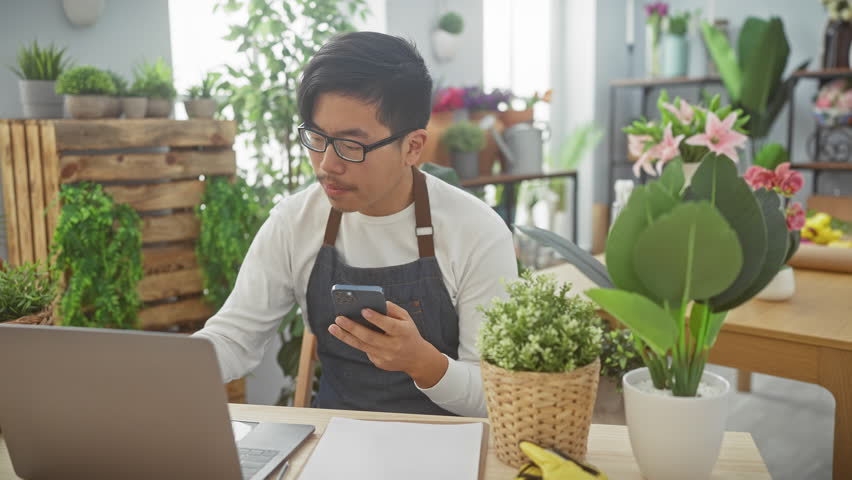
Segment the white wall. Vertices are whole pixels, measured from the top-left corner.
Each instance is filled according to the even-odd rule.
[[[482,81],[483,57],[483,0],[455,0],[451,1],[433,0],[386,0],[387,29],[386,33],[403,37],[413,41],[426,62],[436,86],[480,85]],[[464,20],[463,43],[455,58],[448,62],[439,62],[433,55],[431,41],[431,32],[437,28],[437,23],[441,15],[448,11],[454,11],[460,14]]]
[[[151,60],[162,56],[169,64],[171,60],[170,47],[169,22],[167,0],[148,0],[142,1],[122,0],[107,0],[101,17],[94,26],[83,29],[74,27],[68,22],[59,0],[0,0],[0,118],[14,118],[23,116],[18,94],[17,77],[5,67],[16,64],[16,54],[20,45],[37,39],[41,45],[52,42],[61,47],[67,47],[69,56],[79,65],[89,64],[114,70],[122,75],[129,76],[135,63],[143,59]],[[5,228],[0,228],[0,257],[6,258]]]

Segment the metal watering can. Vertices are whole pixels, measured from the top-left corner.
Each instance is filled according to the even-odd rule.
[[[545,122],[523,123],[518,123],[506,129],[501,135],[496,129],[496,116],[490,115],[483,118],[479,125],[481,129],[489,131],[495,140],[499,149],[507,161],[507,174],[537,174],[542,172],[543,156],[543,144],[550,138],[550,128]]]

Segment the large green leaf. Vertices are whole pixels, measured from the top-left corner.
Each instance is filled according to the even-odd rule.
[[[690,313],[690,332],[700,332],[705,314],[707,314],[707,333],[705,337],[703,347],[709,349],[714,345],[722,325],[727,315],[727,311],[715,313],[706,311],[711,307],[704,303],[695,302]]]
[[[679,199],[685,183],[685,179],[683,171],[683,160],[679,157],[666,165],[662,173],[659,183],[663,187],[675,198]]]
[[[623,290],[603,289],[590,289],[585,292],[588,297],[597,303],[606,311],[627,326],[655,352],[664,357],[672,347],[677,337],[677,328],[670,316],[665,310],[651,300],[641,295]]]
[[[726,289],[737,277],[742,265],[742,253],[736,233],[717,209],[709,201],[682,203],[646,228],[635,241],[632,258],[636,273],[643,284],[656,298],[663,299],[673,305],[682,305],[684,300],[706,300]]]
[[[747,301],[762,290],[774,277],[783,264],[788,250],[789,239],[787,232],[785,217],[780,208],[780,202],[778,194],[772,191],[762,189],[753,192],[760,205],[767,231],[767,253],[760,272],[750,285],[740,292],[740,294],[724,303],[720,302],[714,303],[714,311],[723,311],[732,309]]]
[[[567,261],[575,266],[594,283],[602,287],[609,288],[613,288],[614,286],[605,266],[593,256],[570,241],[552,232],[535,227],[530,227],[515,225],[516,228],[538,242],[552,248]]]
[[[788,245],[788,249],[784,261],[785,265],[788,262],[798,249],[801,241],[801,231],[793,231],[788,233],[788,239],[789,237]]]
[[[797,79],[791,75],[772,92],[768,101],[765,112],[761,113],[752,111],[746,112],[752,117],[748,125],[750,135],[755,138],[765,138],[768,134],[774,122],[792,94],[792,90],[796,83]],[[806,60],[794,68],[793,72],[805,69],[811,60]]]
[[[759,204],[751,189],[745,181],[738,176],[734,163],[729,158],[710,155],[704,160],[692,179],[689,195],[708,201],[715,206],[725,219],[728,225],[736,231],[743,257],[742,268],[735,282],[711,300],[711,304],[717,312],[718,306],[728,304],[753,283],[762,270],[767,250],[767,233],[766,224]]]
[[[670,195],[655,181],[645,186],[637,186],[633,191],[626,205],[616,220],[608,236],[606,250],[606,259],[607,269],[613,282],[618,288],[642,294],[659,301],[643,284],[636,274],[632,262],[634,245],[637,238],[656,218],[672,209],[677,205],[677,201]]]
[[[748,18],[740,36],[739,51],[743,81],[739,103],[750,112],[762,114],[767,111],[767,104],[772,94],[780,85],[780,79],[787,62],[789,54],[789,45],[786,38],[781,21],[777,18],[767,21],[755,18]]]
[[[708,50],[716,65],[729,96],[732,103],[738,103],[741,97],[741,92],[743,81],[743,75],[738,63],[736,54],[725,35],[713,27],[705,21],[702,21],[701,28],[703,37]]]

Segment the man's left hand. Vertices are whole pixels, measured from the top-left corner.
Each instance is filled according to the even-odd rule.
[[[365,352],[372,363],[381,369],[389,371],[401,371],[411,376],[420,388],[431,388],[442,378],[448,367],[448,360],[441,352],[421,336],[417,327],[407,311],[391,302],[386,302],[388,315],[383,315],[370,309],[363,309],[362,316],[368,321],[384,330],[384,334],[372,330],[348,318],[340,316],[335,319],[335,324],[330,325],[328,330],[334,336],[352,347]]]

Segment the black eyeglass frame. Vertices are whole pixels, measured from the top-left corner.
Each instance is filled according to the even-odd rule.
[[[367,153],[392,143],[397,140],[414,131],[418,130],[418,128],[412,128],[403,130],[384,139],[370,144],[365,144],[353,139],[329,136],[309,127],[303,122],[298,128],[300,143],[306,148],[314,152],[325,153],[330,143],[332,145],[337,155],[343,160],[354,163],[361,163],[365,161]],[[361,160],[353,160],[343,155],[338,149],[336,142],[338,140],[356,144],[362,148],[362,156]],[[304,138],[304,131],[308,131],[321,137],[325,140],[325,144],[324,148],[320,149],[315,148],[307,144]]]

